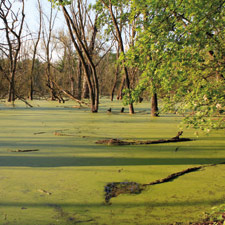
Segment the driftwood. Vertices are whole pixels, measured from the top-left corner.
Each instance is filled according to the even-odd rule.
[[[52,193],[42,189],[38,189],[38,191],[47,195],[52,195]]]
[[[180,137],[183,133],[183,131],[180,131],[176,136],[170,139],[151,140],[143,141],[124,141],[119,139],[115,139],[99,140],[95,143],[98,144],[116,145],[136,145],[153,144],[169,143],[172,142],[180,142],[191,141],[191,139],[187,138],[180,138]]]
[[[23,150],[17,149],[19,150],[13,150],[10,152],[28,152],[39,151],[39,149],[33,149]]]
[[[47,133],[45,132],[37,132],[32,134],[36,135],[41,134]]]

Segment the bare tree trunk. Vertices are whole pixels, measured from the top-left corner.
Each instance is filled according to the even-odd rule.
[[[111,0],[109,0],[109,4],[108,6],[104,0],[101,0],[101,1],[108,9],[112,18],[112,21],[116,31],[116,35],[118,43],[120,50],[120,52],[124,54],[125,53],[124,48],[122,37],[121,30],[120,31],[119,26],[115,16],[113,12]],[[123,67],[125,79],[125,83],[127,88],[129,92],[129,96],[131,95],[130,92],[130,84],[128,71],[126,65],[125,67],[125,62],[123,59]],[[129,113],[132,114],[134,113],[133,103],[130,103],[129,106]]]
[[[84,77],[83,81],[82,96],[83,99],[88,99],[89,97],[89,91],[87,79]]]
[[[85,59],[82,53],[82,52],[79,47],[73,35],[73,33],[74,27],[72,31],[71,25],[72,26],[75,26],[66,9],[63,5],[62,7],[63,11],[67,24],[70,34],[72,41],[77,52],[81,62],[83,66],[85,76],[87,80],[89,89],[90,91],[91,109],[92,112],[94,112],[96,111],[94,107],[94,101],[93,96],[94,98],[93,88],[88,71],[88,66],[85,61]],[[76,31],[76,28],[75,29]]]
[[[56,94],[54,88],[54,83],[52,82],[51,73],[51,65],[48,57],[47,68],[46,72],[47,80],[47,87],[49,88],[50,98],[53,102],[54,101],[56,100]]]
[[[53,17],[53,8],[51,7],[49,18],[47,18],[48,22],[48,28],[44,27],[45,28],[43,31],[43,36],[45,48],[46,56],[46,64],[47,62],[46,74],[47,84],[46,84],[49,89],[50,100],[54,101],[58,98],[59,102],[64,101],[60,95],[60,92],[57,93],[57,89],[55,87],[53,80],[51,66],[51,55],[53,51],[53,48],[52,50],[50,45],[51,45],[53,26],[54,28],[56,18],[57,16],[57,12]]]
[[[11,72],[9,77],[10,79],[9,86],[8,101],[9,102],[14,102],[15,100],[15,79],[14,81],[15,77],[15,73],[13,72]]]
[[[70,91],[74,97],[75,94],[75,90],[74,83],[75,81],[73,76],[70,76],[70,80],[69,78],[70,82]]]
[[[157,93],[154,93],[151,98],[151,114],[153,117],[157,117],[159,115],[158,112],[158,104]]]
[[[116,68],[114,82],[111,92],[111,101],[113,101],[114,95],[114,94],[116,87],[118,79],[118,78],[120,71],[120,67],[118,63],[116,66]],[[120,59],[119,58],[120,53],[119,48],[118,46],[117,48],[117,56],[116,60]]]
[[[111,100],[112,102],[114,98],[114,94],[116,87],[119,73],[119,66],[116,67],[114,82],[111,92]]]
[[[81,99],[82,93],[81,95],[82,91],[81,88],[81,84],[82,70],[82,65],[80,60],[79,59],[77,70],[77,97],[80,101]]]
[[[29,99],[32,100],[33,100],[34,87],[33,82],[33,72],[31,72],[30,82],[30,86]]]
[[[121,82],[120,88],[119,88],[117,96],[117,100],[121,100],[123,96],[123,92],[122,94],[125,83],[125,78],[124,76]]]
[[[35,44],[34,47],[33,55],[32,60],[32,64],[30,78],[30,88],[29,93],[28,95],[30,100],[33,100],[34,86],[33,77],[34,79],[34,74],[35,62],[37,50],[38,45],[40,40],[42,24],[42,11],[41,7],[40,0],[38,0],[39,14],[39,27],[38,36]]]
[[[85,43],[82,39],[79,34],[78,28],[72,19],[65,7],[61,3],[61,7],[64,14],[72,41],[77,52],[80,60],[83,66],[84,72],[88,85],[90,97],[91,105],[91,111],[94,112],[98,112],[99,96],[99,91],[98,80],[95,66],[91,57],[91,55]],[[82,20],[82,18],[79,19]]]

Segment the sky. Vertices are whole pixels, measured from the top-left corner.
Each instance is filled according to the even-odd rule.
[[[31,30],[36,30],[38,29],[39,21],[38,23],[39,17],[38,8],[38,4],[37,0],[25,0],[25,10],[26,20]],[[58,10],[57,20],[56,21],[55,28],[57,29],[61,29],[65,28],[66,25],[64,17],[61,11],[62,10]],[[42,7],[44,11],[48,16],[50,12],[51,3],[47,0],[40,0]],[[91,2],[92,3],[96,1],[94,0],[90,0],[87,2]],[[55,10],[57,10],[56,8]]]
[[[38,5],[37,0],[25,0],[25,14],[26,22],[31,30],[32,31],[37,31],[39,27],[39,16]],[[61,11],[59,9],[55,26],[56,29],[63,29],[65,26],[65,21]],[[47,0],[40,0],[41,2],[42,7],[45,14],[48,15],[50,14],[50,9],[51,5],[49,1]],[[56,8],[55,10],[57,10]]]

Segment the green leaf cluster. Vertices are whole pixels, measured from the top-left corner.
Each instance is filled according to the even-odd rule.
[[[204,221],[207,222],[208,222],[208,221],[213,223],[214,224],[224,224],[225,222],[225,204],[221,204],[221,205],[216,207],[212,207],[211,211],[209,212],[204,213]]]
[[[71,0],[47,0],[51,2],[52,2],[54,7],[57,6],[63,6],[70,5],[71,4]]]
[[[187,116],[184,122],[190,127],[207,131],[217,128],[224,128],[225,92],[225,69],[224,65],[225,53],[225,5],[224,1],[219,0],[211,1],[191,1],[177,0],[163,1],[155,0],[139,1],[133,0],[133,14],[140,15],[142,22],[142,26],[136,39],[135,46],[130,49],[125,56],[127,65],[138,68],[141,74],[139,84],[132,95],[136,98],[141,92],[139,86],[143,87],[142,82],[148,78],[148,88],[150,87],[151,92],[157,91],[165,102],[166,109],[173,108],[177,111]]]

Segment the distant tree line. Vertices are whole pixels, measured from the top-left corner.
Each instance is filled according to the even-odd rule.
[[[1,81],[0,86],[0,94],[1,98],[6,98],[9,102],[14,101],[21,97],[26,99],[43,98],[63,102],[64,95],[78,100],[90,98],[91,93],[93,96],[93,90],[98,89],[96,95],[108,96],[112,95],[112,87],[119,85],[119,79],[120,75],[118,73],[118,81],[113,78],[117,67],[117,54],[112,49],[113,44],[106,40],[97,35],[97,16],[92,20],[87,2],[79,1],[71,6],[71,12],[73,19],[67,21],[75,27],[78,36],[70,38],[69,29],[65,29],[57,31],[54,29],[58,12],[53,8],[51,3],[50,12],[44,12],[40,0],[37,0],[38,6],[37,21],[39,24],[38,29],[32,34],[27,27],[24,10],[26,2],[22,1],[5,0],[0,3],[1,34],[0,51],[0,77]],[[88,60],[87,55],[92,62],[98,80],[97,84],[93,84],[95,78],[91,76],[93,72]],[[81,42],[76,45],[78,49],[75,48],[73,42],[76,44],[77,37]],[[96,85],[96,87],[91,86]]]

